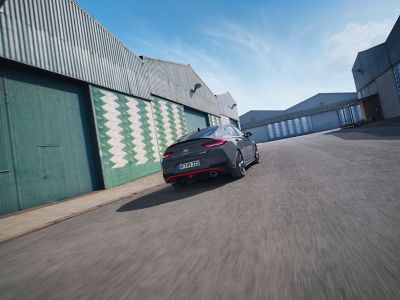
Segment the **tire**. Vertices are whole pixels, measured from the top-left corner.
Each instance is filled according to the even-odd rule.
[[[244,162],[242,154],[238,151],[237,150],[236,157],[235,166],[232,170],[231,173],[232,177],[236,179],[239,179],[245,176],[246,171]]]
[[[255,144],[255,155],[253,164],[258,164],[260,161],[260,157],[259,153],[258,148]]]

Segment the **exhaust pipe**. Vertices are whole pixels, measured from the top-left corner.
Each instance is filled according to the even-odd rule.
[[[212,178],[216,178],[214,177],[218,176],[218,172],[216,171],[210,171],[210,177]]]

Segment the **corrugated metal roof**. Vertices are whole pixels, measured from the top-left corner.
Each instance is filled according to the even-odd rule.
[[[265,118],[255,121],[247,123],[241,124],[242,129],[246,129],[253,128],[273,123],[300,117],[324,112],[337,109],[343,106],[348,103],[353,101],[357,99],[357,93],[320,93],[292,107],[273,116]]]
[[[237,104],[235,107],[236,102],[229,92],[226,93],[218,95],[216,95],[219,107],[219,110],[221,114],[225,116],[235,120],[239,120],[237,108]]]
[[[4,6],[0,11],[0,57],[26,64],[124,93],[150,99],[152,92],[159,93],[163,96],[194,108],[218,115],[219,111],[216,101],[212,101],[211,93],[205,84],[191,98],[185,90],[195,81],[201,81],[190,67],[186,67],[186,71],[172,66],[173,62],[169,64],[151,62],[147,65],[137,56],[75,2],[71,0],[6,0]]]
[[[183,64],[159,59],[148,57],[143,57],[144,67],[148,75],[149,85],[149,89],[152,94],[178,102],[190,107],[192,107],[215,115],[219,115],[219,109],[215,95],[212,92],[192,68],[190,65]],[[198,88],[194,93],[190,91],[194,88],[196,83],[201,83],[202,87]]]
[[[320,93],[301,102],[285,110],[284,113],[290,113],[300,111],[304,111],[309,109],[313,109],[317,107],[325,106],[333,104],[351,100],[357,98],[356,93],[352,92],[348,93]]]
[[[282,111],[284,110],[252,110],[244,114],[239,117],[241,126],[243,127],[244,125],[265,119],[271,117],[278,115],[284,112]]]

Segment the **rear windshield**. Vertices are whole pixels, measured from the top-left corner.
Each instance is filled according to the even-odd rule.
[[[182,137],[177,141],[180,142],[181,142],[193,139],[208,137],[214,134],[218,127],[219,126],[214,126],[216,127],[210,127],[203,129],[202,129],[199,131],[194,131]]]

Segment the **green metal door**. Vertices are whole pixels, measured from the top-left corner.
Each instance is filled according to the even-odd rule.
[[[6,100],[4,86],[4,78],[0,76],[0,147],[0,214],[15,211],[19,208],[17,197],[17,188],[15,182],[15,174],[13,171],[13,162],[8,123],[9,115],[7,110],[8,102],[6,104]]]
[[[5,213],[19,209],[24,209],[90,192],[101,187],[101,182],[98,167],[98,152],[95,145],[95,136],[92,122],[89,99],[85,95],[81,88],[72,84],[48,78],[42,75],[25,73],[4,68],[1,98],[0,121],[2,126],[6,122],[6,130],[1,130],[1,152],[7,152],[6,159],[0,159],[0,168],[7,172],[0,175],[0,185],[1,213]]]
[[[188,129],[188,133],[196,130],[199,128],[201,129],[209,126],[208,119],[208,115],[205,113],[185,107],[184,109],[185,113],[186,121]]]

